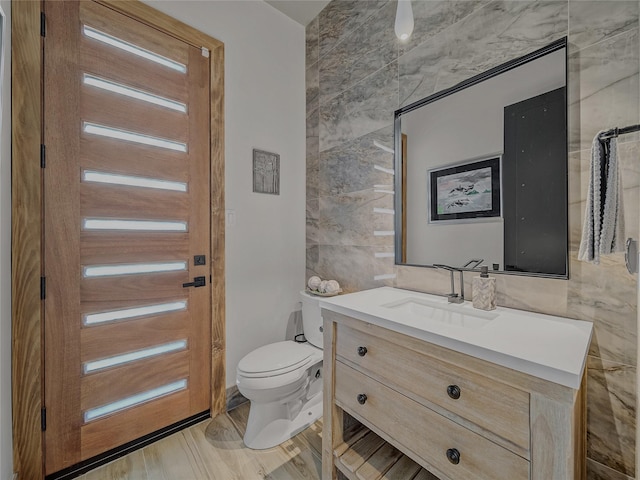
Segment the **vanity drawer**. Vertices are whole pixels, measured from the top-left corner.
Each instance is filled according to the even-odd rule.
[[[377,336],[337,324],[336,355],[349,361],[366,373],[384,383],[415,395],[441,407],[495,435],[503,440],[499,443],[529,459],[529,393],[520,390],[429,356],[414,351]]]
[[[411,451],[418,457],[424,459],[426,466],[431,465],[452,480],[487,479],[529,480],[529,461],[467,429],[344,364],[338,361],[335,367],[335,396],[336,404],[367,424],[382,431],[397,442],[397,446],[406,452]],[[454,464],[456,451],[459,455],[459,462]]]

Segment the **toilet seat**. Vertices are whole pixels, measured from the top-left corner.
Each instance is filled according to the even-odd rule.
[[[322,358],[322,353],[315,348],[305,344],[302,344],[291,341],[283,341],[263,346],[247,354],[239,363],[237,367],[238,373],[244,377],[249,378],[262,378],[283,375],[296,370],[303,370],[309,363],[317,361]]]

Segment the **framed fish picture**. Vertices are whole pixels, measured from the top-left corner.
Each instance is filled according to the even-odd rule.
[[[428,191],[429,209],[429,222],[488,218],[501,216],[501,183],[500,176],[501,156],[497,155],[492,157],[447,167],[431,170],[427,172],[429,186]]]

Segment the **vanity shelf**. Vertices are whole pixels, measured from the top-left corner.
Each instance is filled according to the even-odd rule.
[[[578,386],[559,384],[543,377],[548,373],[541,369],[542,377],[528,373],[530,366],[515,362],[513,368],[389,328],[393,323],[374,324],[374,315],[360,315],[359,310],[336,312],[328,303],[323,305],[324,333],[324,405],[323,476],[326,480],[412,479],[415,472],[420,480],[582,480],[586,479],[585,370],[579,371],[577,380],[570,380]],[[367,430],[343,429],[345,413],[358,420]],[[586,356],[590,334],[589,329],[582,346],[572,345]],[[392,475],[404,468],[415,469],[398,477]],[[496,315],[518,315],[516,311],[503,310]],[[574,321],[557,319],[563,329]],[[579,330],[584,322],[575,322]]]
[[[439,480],[419,465],[366,427],[361,427],[357,434],[337,447],[334,453],[336,465],[340,473],[337,479],[344,478],[351,480]]]

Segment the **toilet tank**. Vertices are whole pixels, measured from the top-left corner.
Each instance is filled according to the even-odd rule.
[[[309,343],[319,348],[323,348],[322,318],[320,312],[319,301],[319,297],[311,295],[301,290],[300,295],[302,303],[302,312],[303,330],[305,337]]]

